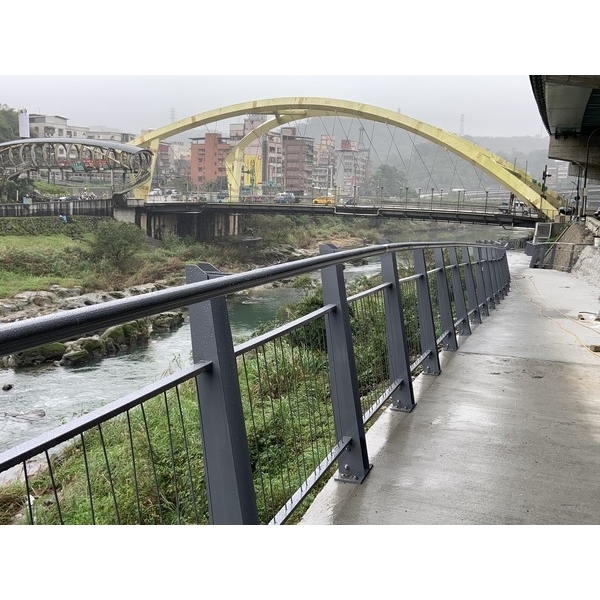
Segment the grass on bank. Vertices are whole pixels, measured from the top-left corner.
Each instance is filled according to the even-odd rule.
[[[33,235],[0,235],[0,298],[8,298],[25,291],[48,290],[52,285],[81,288],[82,293],[100,290],[110,291],[161,280],[170,285],[184,284],[185,265],[200,262],[207,262],[226,272],[237,272],[286,260],[273,250],[277,245],[286,244],[318,254],[318,240],[340,240],[354,245],[373,243],[383,236],[367,222],[332,218],[290,217],[277,216],[271,219],[258,215],[247,219],[245,234],[261,238],[261,244],[249,248],[243,245],[224,242],[205,243],[170,235],[161,241],[147,240],[140,245],[132,239],[136,251],[110,254],[122,241],[123,232],[142,235],[140,230],[132,225],[110,221],[86,230],[84,220],[64,226],[64,233]]]

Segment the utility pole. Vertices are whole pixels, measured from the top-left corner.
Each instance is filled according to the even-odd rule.
[[[542,176],[541,197],[541,198],[546,199],[546,192],[548,188],[547,189],[546,182],[547,178],[553,176],[547,172],[547,165],[545,165],[544,170]]]

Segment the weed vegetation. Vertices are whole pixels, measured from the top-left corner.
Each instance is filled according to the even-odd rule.
[[[342,219],[333,217],[281,216],[272,217],[258,215],[247,218],[245,234],[259,240],[250,246],[242,241],[209,243],[167,234],[161,242],[146,238],[137,226],[110,220],[95,221],[78,218],[64,225],[54,218],[40,219],[47,222],[38,226],[39,234],[32,235],[19,232],[0,235],[0,297],[9,298],[23,291],[47,290],[53,285],[68,287],[80,287],[83,293],[100,290],[117,290],[146,283],[165,281],[167,285],[178,285],[184,282],[185,265],[202,261],[210,263],[225,272],[235,272],[288,260],[281,250],[281,245],[308,251],[316,256],[319,243],[331,242],[343,247],[363,245],[376,242],[383,237],[401,239],[403,230],[397,223],[370,221],[366,219]],[[17,227],[10,226],[9,232]]]

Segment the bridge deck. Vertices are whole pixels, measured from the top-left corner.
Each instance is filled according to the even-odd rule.
[[[367,433],[372,470],[361,486],[330,480],[302,520],[303,524],[600,524],[600,353],[591,352],[589,344],[600,344],[600,323],[593,320],[600,308],[599,289],[566,273],[528,268],[529,257],[520,253],[510,253],[512,281],[510,292],[472,336],[461,338],[458,352],[444,354],[442,375],[420,377],[415,383],[417,405],[411,414],[386,411]]]

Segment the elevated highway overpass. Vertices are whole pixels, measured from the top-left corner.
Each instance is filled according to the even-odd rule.
[[[548,152],[549,158],[565,161],[570,164],[569,175],[577,178],[577,211],[580,216],[585,216],[589,211],[588,188],[590,181],[600,182],[600,75],[531,75],[530,79],[534,97],[538,106],[542,122],[550,137]]]
[[[136,221],[150,236],[160,238],[163,231],[170,231],[182,236],[190,236],[202,238],[215,236],[238,235],[242,232],[239,218],[245,215],[258,214],[291,216],[296,215],[333,216],[341,218],[365,218],[431,221],[467,224],[501,226],[507,228],[519,227],[534,228],[540,219],[537,213],[501,213],[495,205],[458,208],[448,203],[431,205],[428,201],[421,203],[396,204],[388,203],[380,205],[369,203],[350,206],[336,205],[315,205],[308,201],[295,204],[220,202],[203,203],[191,202],[155,203],[141,203],[136,209]]]

